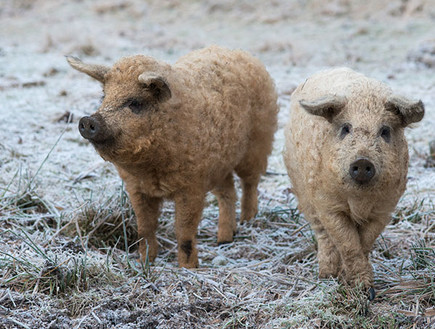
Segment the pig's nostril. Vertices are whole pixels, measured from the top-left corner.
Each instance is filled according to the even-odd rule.
[[[104,133],[102,133],[101,125],[102,125],[98,119],[92,116],[88,116],[81,118],[81,119],[79,123],[79,130],[82,136],[87,139],[94,141],[100,140],[105,138]]]
[[[359,158],[351,164],[349,169],[349,173],[352,179],[359,184],[365,184],[369,182],[374,176],[376,172],[375,168],[372,162],[365,158]]]
[[[95,115],[82,117],[79,122],[78,128],[81,135],[93,143],[103,143],[111,138],[111,134],[103,118],[97,114],[93,114]]]

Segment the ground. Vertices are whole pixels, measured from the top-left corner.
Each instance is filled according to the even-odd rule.
[[[435,167],[429,153],[429,142],[435,139],[435,0],[354,1],[350,0],[265,1],[257,0],[224,1],[116,0],[2,0],[0,9],[0,328],[412,328],[435,328],[435,208]],[[78,118],[96,111],[102,95],[100,84],[67,66],[64,55],[73,54],[87,61],[110,65],[120,57],[139,53],[151,55],[172,63],[182,54],[212,44],[247,50],[262,60],[276,82],[280,102],[279,127],[268,169],[259,186],[260,211],[251,223],[240,226],[234,243],[217,247],[216,238],[218,209],[216,199],[210,194],[198,234],[200,269],[190,270],[177,268],[172,203],[165,204],[158,235],[161,251],[155,264],[138,263],[134,217],[121,181],[110,163],[104,162],[77,131]],[[303,216],[299,213],[282,160],[283,128],[288,116],[290,96],[295,87],[315,71],[334,66],[347,66],[388,83],[396,92],[424,102],[426,107],[425,120],[406,132],[410,147],[410,163],[408,187],[384,233],[378,239],[371,256],[375,275],[376,299],[369,303],[361,291],[344,286],[332,280],[319,280],[314,236]]]

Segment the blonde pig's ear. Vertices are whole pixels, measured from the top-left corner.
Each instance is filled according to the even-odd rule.
[[[393,95],[388,100],[385,106],[386,110],[390,111],[399,116],[401,120],[401,126],[405,127],[413,123],[418,122],[422,120],[424,116],[424,111],[425,111],[423,102],[421,100],[417,101],[412,101],[401,96]]]
[[[102,65],[88,64],[82,62],[79,58],[71,56],[66,56],[66,58],[69,64],[75,69],[88,75],[104,84],[105,80],[105,76],[106,74],[110,69],[110,68]]]
[[[162,102],[166,101],[170,99],[172,95],[169,85],[165,78],[154,73],[146,72],[139,75],[138,80],[143,86],[152,96],[157,102]]]
[[[326,95],[313,101],[300,100],[299,103],[307,112],[313,115],[321,116],[325,118],[328,122],[332,122],[333,118],[339,113],[346,104],[347,100],[345,97],[336,95]]]

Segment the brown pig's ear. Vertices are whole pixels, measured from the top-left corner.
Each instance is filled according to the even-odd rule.
[[[394,113],[400,117],[402,126],[405,127],[413,123],[418,122],[422,120],[424,115],[424,105],[421,100],[417,101],[411,101],[403,97],[394,95],[387,100],[386,105],[386,110],[390,111]]]
[[[141,84],[143,84],[144,88],[148,90],[157,102],[163,102],[171,98],[171,91],[167,82],[165,78],[154,73],[146,72],[139,75],[138,79]]]
[[[95,79],[103,83],[104,85],[105,80],[104,78],[106,74],[110,69],[110,68],[102,65],[88,64],[82,62],[79,58],[71,56],[66,56],[66,58],[69,64],[75,69],[86,74]]]
[[[332,122],[333,118],[339,113],[346,104],[347,100],[345,97],[336,95],[327,95],[318,99],[311,101],[300,100],[299,103],[307,112],[313,115],[322,116],[330,122]]]

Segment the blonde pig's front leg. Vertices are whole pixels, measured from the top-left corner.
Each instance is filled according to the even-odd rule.
[[[368,289],[371,289],[373,285],[373,270],[366,256],[361,243],[359,233],[355,224],[348,216],[340,213],[336,213],[332,214],[329,214],[319,217],[320,221],[338,250],[345,272],[345,278],[348,283],[355,286],[361,283]]]

